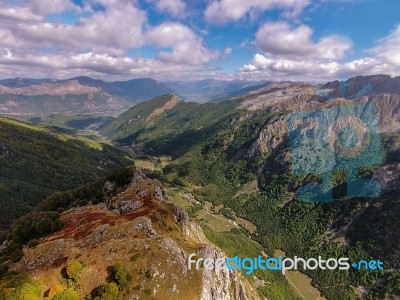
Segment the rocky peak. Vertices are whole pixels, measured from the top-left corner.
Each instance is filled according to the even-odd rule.
[[[103,284],[107,282],[110,267],[122,262],[126,271],[132,278],[128,288],[124,289],[120,299],[147,299],[151,296],[155,299],[197,299],[208,300],[259,299],[257,294],[239,272],[230,270],[212,271],[188,269],[187,258],[189,254],[196,253],[198,257],[209,258],[225,257],[223,253],[208,242],[198,225],[191,222],[185,211],[169,202],[159,181],[147,178],[141,170],[135,167],[130,167],[131,181],[119,190],[113,182],[105,182],[104,189],[110,192],[110,197],[103,203],[70,209],[60,216],[65,228],[40,240],[36,246],[24,249],[24,255],[20,262],[10,265],[10,270],[26,273],[42,284],[41,291],[49,291],[62,284],[62,270],[73,261],[81,262],[84,266],[80,272],[78,293],[81,299],[97,290]]]
[[[351,99],[357,97],[357,95],[380,94],[380,93],[391,94],[400,94],[400,77],[391,77],[390,75],[386,75],[380,74],[381,75],[359,76],[353,77],[349,79],[345,83],[345,91],[342,90],[342,83],[338,80],[331,82],[325,84],[320,88],[328,90],[329,95],[335,98],[340,98],[344,96],[344,98]]]

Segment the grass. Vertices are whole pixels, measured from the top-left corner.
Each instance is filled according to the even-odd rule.
[[[0,121],[5,123],[23,128],[45,133],[49,134],[60,140],[65,141],[78,141],[83,143],[90,148],[101,151],[103,150],[104,144],[89,138],[85,136],[76,134],[71,131],[58,130],[54,128],[39,124],[40,125],[36,125],[8,118],[2,117],[0,115]],[[109,144],[111,143],[106,143]]]
[[[287,271],[285,275],[290,283],[293,287],[296,292],[302,299],[307,300],[326,300],[326,298],[320,295],[320,291],[311,284],[311,280],[308,276],[304,274],[299,271]],[[277,250],[275,253],[275,257],[280,256],[285,257],[285,252],[281,250]]]
[[[204,220],[207,222],[207,226],[209,226],[213,231],[218,232],[226,232],[236,227],[233,223],[228,221],[228,219],[227,219],[221,215],[215,215],[208,212],[204,210],[203,210],[197,213],[197,219],[200,220]]]
[[[211,202],[206,201],[203,206],[201,210],[197,211],[196,214],[195,220],[202,222],[206,222],[207,226],[211,228],[214,232],[227,232],[234,228],[239,228],[233,222],[223,215],[218,213],[218,208],[215,214],[212,209],[213,205]],[[191,194],[187,188],[176,187],[167,189],[167,194],[172,202],[181,207],[188,210],[192,207],[197,203],[199,203]]]

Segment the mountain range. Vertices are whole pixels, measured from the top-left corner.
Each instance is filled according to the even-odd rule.
[[[306,271],[313,283],[327,299],[395,299],[400,292],[400,275],[398,271],[400,244],[397,215],[400,208],[399,188],[400,180],[400,142],[399,138],[400,108],[399,78],[383,75],[354,77],[344,82],[334,81],[319,86],[303,83],[272,83],[220,103],[191,104],[180,101],[175,94],[162,96],[132,108],[102,128],[102,133],[120,144],[129,146],[139,153],[157,156],[172,156],[173,161],[163,168],[159,175],[161,180],[184,186],[197,186],[193,191],[198,201],[210,201],[216,207],[222,205],[228,207],[257,226],[257,234],[252,237],[262,244],[268,255],[272,255],[276,249],[284,249],[286,254],[306,257],[327,256],[333,257],[344,256],[353,259],[364,257],[378,257],[384,260],[392,271],[379,274],[371,272],[364,273],[351,271],[345,274],[336,272]],[[318,174],[297,175],[292,172],[286,115],[290,112],[327,111],[354,106],[374,105],[380,133],[382,164],[365,167],[358,170],[359,176],[375,180],[383,188],[381,198],[348,198],[346,194],[347,188],[346,170],[334,172],[332,181],[334,201],[330,203],[301,203],[296,197],[296,191],[304,184],[321,180]],[[360,122],[351,117],[347,126],[360,129]],[[268,292],[263,296],[273,299],[289,297]],[[332,289],[331,285],[340,285],[341,289]],[[332,135],[331,129],[327,129],[326,135]],[[154,115],[155,110],[164,112]]]
[[[202,103],[219,100],[226,99],[234,95],[238,92],[243,93],[242,89],[249,88],[265,83],[265,81],[254,81],[232,80],[233,81],[220,80],[206,79],[208,80],[192,81],[179,81],[165,82],[165,84],[179,95],[183,100],[188,101],[192,101]]]
[[[171,82],[163,83],[150,78],[141,78],[124,81],[107,82],[102,80],[82,76],[63,80],[18,78],[0,80],[0,114],[8,115],[37,116],[56,114],[74,114],[79,113],[83,114],[118,115],[132,106],[148,99],[169,93],[177,93],[184,99],[188,101],[205,102],[212,100],[221,99],[234,95],[235,91],[255,85],[260,82],[206,80],[190,82]]]
[[[55,80],[47,79],[39,80],[18,78],[2,80],[0,82],[0,114],[27,115],[45,115],[57,113],[93,113],[107,115],[113,115],[118,114],[135,104],[153,97],[171,92],[171,90],[162,83],[152,79],[147,78],[135,79],[123,82],[113,82],[109,83],[101,80],[97,80],[87,77],[78,77],[65,80]]]
[[[79,116],[45,117],[69,128],[81,129],[96,123],[89,137],[75,131],[5,119],[3,127],[6,134],[0,137],[0,161],[5,158],[10,172],[14,153],[33,164],[38,172],[34,182],[46,182],[64,170],[55,162],[66,155],[64,147],[72,142],[70,157],[66,161],[76,162],[96,178],[90,184],[84,179],[71,190],[63,186],[30,204],[31,212],[14,221],[0,237],[0,298],[14,299],[30,293],[34,299],[188,299],[300,299],[359,300],[398,299],[400,295],[400,224],[398,218],[400,211],[400,104],[399,78],[385,75],[356,76],[345,81],[334,81],[319,85],[299,82],[266,82],[238,89],[207,103],[185,102],[179,93],[168,92],[132,106],[116,117],[102,120],[83,119]],[[324,178],[320,172],[296,173],[290,131],[290,118],[293,114],[310,116],[306,121],[296,123],[300,135],[307,137],[320,125],[323,130],[317,138],[331,140],[339,128],[353,128],[369,141],[380,141],[366,148],[362,166],[357,158],[347,160],[345,167],[332,171],[329,177],[333,201],[303,202],[298,193],[304,185],[321,182]],[[348,257],[352,261],[379,259],[384,262],[385,270],[312,270],[290,272],[284,276],[279,272],[257,270],[249,277],[243,272],[188,272],[185,261],[190,251],[201,257],[241,256],[248,257],[285,255],[289,257]],[[349,175],[380,184],[380,195],[364,197],[348,194],[348,187],[354,183]],[[101,173],[92,169],[98,167],[98,154],[107,161],[132,155],[136,166],[114,170],[125,161],[117,161]],[[340,111],[358,113],[329,126],[314,121],[322,114],[333,117]],[[7,213],[7,205],[20,193],[30,193],[26,186],[11,185],[5,181],[1,186],[9,190],[10,196],[2,207]],[[314,142],[306,153],[305,162],[311,161],[317,169],[320,164]],[[24,177],[29,165],[15,163],[16,176]],[[357,145],[358,141],[344,131],[337,138]],[[54,165],[41,175],[39,166]],[[77,172],[71,165],[64,169]],[[75,178],[65,171],[66,178]]]

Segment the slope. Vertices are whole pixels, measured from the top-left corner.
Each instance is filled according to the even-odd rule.
[[[329,299],[389,299],[397,297],[400,293],[399,255],[400,251],[399,221],[396,216],[400,210],[399,186],[400,182],[399,161],[400,142],[399,138],[400,98],[396,83],[398,78],[379,76],[353,78],[344,83],[349,94],[342,95],[342,85],[338,82],[323,86],[333,98],[329,100],[321,95],[320,90],[315,86],[296,83],[270,86],[254,94],[221,103],[198,105],[196,109],[196,120],[188,117],[187,111],[177,106],[171,117],[165,115],[164,120],[181,120],[178,124],[183,127],[201,123],[208,129],[207,134],[195,140],[189,137],[194,131],[176,128],[190,138],[177,139],[178,134],[167,133],[170,127],[161,120],[156,120],[151,128],[141,131],[129,125],[123,128],[128,132],[129,142],[140,140],[143,145],[142,152],[147,153],[175,154],[175,160],[163,169],[159,175],[162,180],[187,186],[195,186],[194,194],[198,202],[210,201],[216,206],[223,204],[258,227],[253,237],[262,244],[269,256],[279,249],[284,250],[288,256],[313,257],[348,257],[352,260],[369,259],[380,259],[385,261],[385,272],[351,270],[342,272],[316,270],[307,272],[316,287]],[[365,167],[359,170],[359,176],[376,179],[383,188],[381,196],[376,198],[350,198],[346,195],[347,189],[346,171],[341,170],[334,172],[332,182],[335,201],[326,203],[308,203],[299,201],[296,197],[297,190],[305,184],[320,180],[319,174],[299,175],[293,174],[290,160],[286,116],[290,111],[301,112],[357,105],[375,105],[377,112],[377,119],[381,132],[382,155],[383,161],[381,165]],[[247,192],[243,190],[246,184],[255,180],[258,184],[258,190]],[[370,82],[372,87],[361,94],[356,91],[362,89]],[[349,126],[357,128],[358,124],[354,119]],[[267,293],[263,294],[269,299],[279,299]],[[206,116],[213,116],[213,123]],[[212,107],[212,112],[205,112]]]
[[[56,220],[61,224],[35,241],[31,240],[21,254],[20,259],[6,260],[16,240],[28,241],[31,237],[24,236],[25,229],[31,225],[28,220],[35,220],[32,214],[13,226],[11,236],[3,250],[3,254],[0,259],[3,263],[0,274],[0,299],[23,299],[30,293],[30,299],[145,299],[232,299],[255,300],[260,298],[239,272],[226,269],[214,272],[203,269],[188,269],[187,260],[188,254],[195,253],[197,257],[210,258],[224,258],[224,254],[209,243],[198,226],[190,221],[187,214],[181,209],[168,201],[159,181],[149,179],[138,169],[131,167],[120,171],[104,180],[92,185],[91,193],[84,187],[46,199],[47,206],[61,198],[63,205],[57,204],[58,208],[67,210],[60,215],[54,212],[36,212],[37,215],[55,215]],[[80,201],[88,194],[94,194],[99,195],[89,203]]]
[[[109,145],[100,143],[85,137],[76,135],[69,131],[49,127],[32,125],[0,117],[0,228],[2,229],[15,218],[27,212],[33,207],[45,196],[57,191],[71,188],[94,179],[107,173],[111,170],[129,164],[130,160],[126,158],[126,153],[119,150]]]
[[[263,83],[262,82],[252,81],[247,81],[237,80],[227,81],[221,80],[205,79],[207,80],[193,81],[183,81],[165,82],[166,85],[173,90],[180,96],[185,100],[191,101],[195,101],[201,103],[207,102],[215,99],[224,98],[238,90],[247,87]]]
[[[130,145],[134,144],[145,147],[149,153],[161,155],[164,154],[178,156],[184,153],[193,145],[203,140],[214,133],[212,127],[217,126],[221,120],[227,118],[236,112],[239,101],[230,101],[219,104],[215,103],[200,104],[191,102],[183,102],[175,94],[168,94],[137,105],[127,111],[101,129],[101,133],[113,140],[121,144]]]

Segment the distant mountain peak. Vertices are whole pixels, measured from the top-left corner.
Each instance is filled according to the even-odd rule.
[[[162,95],[175,92],[160,82],[150,78],[140,78],[127,81],[106,82],[100,79],[94,79],[87,76],[80,76],[62,80],[42,79],[29,79],[17,78],[0,80],[0,112],[6,114],[29,115],[53,114],[90,113],[100,113],[110,115],[118,115],[133,105],[153,98]]]
[[[339,98],[344,96],[346,98],[351,98],[355,96],[368,85],[370,90],[365,94],[396,94],[400,93],[400,77],[391,77],[390,75],[380,74],[374,75],[357,76],[347,79],[344,86],[341,81],[337,80],[324,84],[321,88],[329,91],[329,95],[335,98]]]

